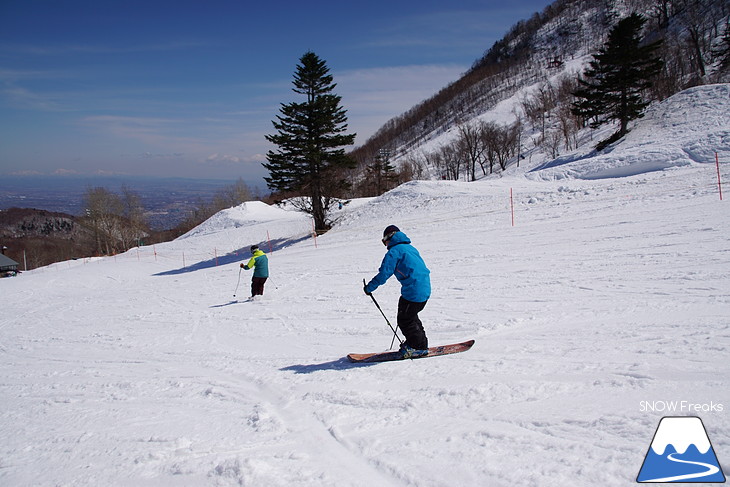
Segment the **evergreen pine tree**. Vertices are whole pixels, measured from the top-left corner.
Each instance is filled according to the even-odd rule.
[[[610,32],[607,43],[598,52],[584,73],[584,78],[579,80],[580,88],[573,93],[579,99],[572,105],[572,112],[576,115],[591,119],[590,126],[594,128],[614,120],[619,122],[619,130],[609,139],[599,144],[599,148],[624,136],[628,131],[628,122],[643,117],[643,112],[650,102],[644,99],[643,92],[652,86],[651,79],[659,73],[663,66],[662,60],[653,55],[660,45],[660,41],[641,46],[642,39],[640,33],[645,23],[645,18],[635,13],[620,21]]]
[[[397,177],[396,169],[390,161],[390,151],[386,150],[380,150],[373,163],[366,167],[367,180],[371,183],[368,185],[371,189],[370,195],[378,196],[391,189],[396,185]]]
[[[352,167],[354,163],[345,152],[343,147],[354,143],[355,134],[347,135],[346,111],[340,106],[341,97],[331,93],[336,86],[325,62],[312,52],[307,52],[301,57],[294,76],[294,92],[306,96],[306,102],[282,104],[277,120],[271,122],[278,133],[266,136],[267,140],[278,146],[277,150],[270,150],[267,154],[267,163],[263,164],[271,175],[265,179],[269,188],[276,191],[288,192],[307,197],[299,208],[312,215],[316,232],[325,232],[330,226],[327,216],[339,193],[348,186],[346,181],[339,177],[338,169]]]

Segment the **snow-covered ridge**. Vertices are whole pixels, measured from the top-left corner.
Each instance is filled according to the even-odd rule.
[[[643,118],[637,121],[627,136],[601,153],[584,149],[553,160],[539,166],[530,173],[529,177],[543,179],[560,179],[569,178],[594,179],[622,177],[697,163],[715,163],[715,152],[723,160],[730,158],[730,84],[715,84],[688,89],[650,107]]]
[[[209,219],[179,238],[183,239],[191,237],[203,235],[230,228],[236,228],[248,225],[287,220],[298,220],[304,218],[301,213],[291,210],[282,209],[276,206],[269,205],[260,201],[249,201],[238,206],[220,211],[214,215]]]

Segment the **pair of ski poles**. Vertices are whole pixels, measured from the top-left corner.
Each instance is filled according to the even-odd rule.
[[[236,287],[234,292],[233,297],[236,297],[238,289],[240,283],[241,275],[242,268],[240,268]],[[275,289],[279,290],[278,289],[278,287],[275,283],[274,285]],[[270,276],[268,279],[270,280]]]
[[[400,338],[397,333],[397,324],[395,329],[394,328],[381,308],[372,293],[369,293],[369,295],[373,301],[375,305],[382,315],[386,321],[386,322],[390,328],[394,333],[393,339],[392,339],[390,348],[392,349],[396,338],[397,338],[401,346],[404,342]],[[367,285],[365,279],[363,279],[363,286]]]

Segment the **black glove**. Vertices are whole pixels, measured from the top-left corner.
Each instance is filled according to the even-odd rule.
[[[368,292],[366,283],[363,287],[363,290],[366,295],[370,296],[373,294],[370,292]]]

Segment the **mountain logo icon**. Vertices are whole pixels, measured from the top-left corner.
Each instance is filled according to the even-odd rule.
[[[691,483],[724,483],[726,479],[700,417],[665,417],[661,419],[636,480],[639,483],[658,483],[662,482]]]

